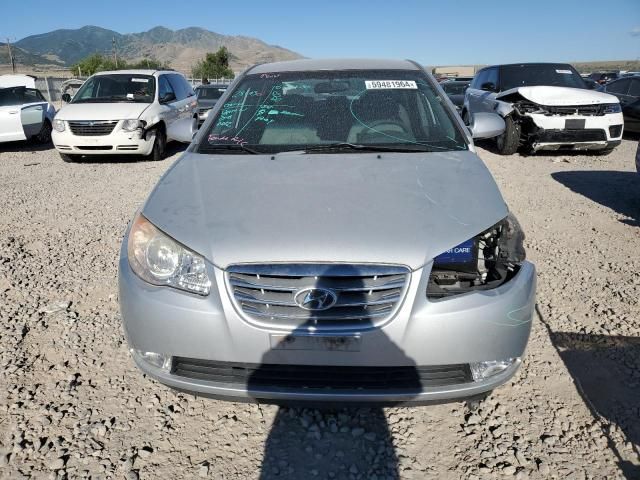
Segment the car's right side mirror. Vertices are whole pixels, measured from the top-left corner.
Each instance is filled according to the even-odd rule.
[[[505,129],[505,123],[502,117],[495,113],[476,113],[471,115],[471,122],[468,127],[473,138],[476,139],[492,138],[501,135]]]
[[[62,94],[61,98],[65,103],[69,103],[71,100],[71,95],[69,93],[66,93]]]

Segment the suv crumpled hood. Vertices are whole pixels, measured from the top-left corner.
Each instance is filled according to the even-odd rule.
[[[129,103],[119,102],[117,103],[91,103],[69,104],[62,107],[56,116],[57,119],[69,121],[94,120],[111,120],[136,119],[152,104],[142,103]]]
[[[588,105],[614,103],[620,102],[615,96],[601,92],[590,90],[564,87],[550,86],[528,86],[524,87],[519,87],[507,90],[496,95],[496,99],[500,99],[518,92],[523,97],[537,104],[549,106]]]
[[[143,215],[163,231],[222,268],[238,263],[269,262],[335,262],[404,264],[415,270],[442,252],[472,237],[504,218],[509,212],[491,175],[480,159],[470,151],[435,153],[378,154],[278,154],[273,161],[269,155],[206,155],[186,153],[160,180],[142,210]]]

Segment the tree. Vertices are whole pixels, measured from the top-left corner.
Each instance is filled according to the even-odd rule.
[[[167,69],[167,65],[153,58],[142,59],[133,63],[129,63],[123,59],[119,59],[116,65],[112,58],[97,53],[85,58],[71,67],[73,72],[83,76],[93,75],[96,72],[112,70],[133,69]]]
[[[192,75],[197,78],[234,78],[234,73],[229,67],[230,52],[224,46],[219,48],[217,52],[213,53],[210,52],[206,54],[204,59],[197,62],[195,66],[192,69]]]

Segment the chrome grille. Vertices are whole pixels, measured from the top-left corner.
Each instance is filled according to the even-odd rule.
[[[280,327],[357,328],[377,325],[393,314],[404,295],[408,281],[409,269],[401,266],[369,265],[338,265],[322,264],[318,265],[300,264],[272,265],[254,264],[232,266],[227,271],[228,286],[237,306],[250,319]],[[307,290],[332,292],[334,303],[326,309],[305,308],[302,304]]]
[[[600,116],[604,115],[605,105],[599,104],[592,105],[564,106],[547,106],[541,107],[546,111],[545,115],[570,115],[593,116]]]
[[[102,136],[109,135],[113,130],[118,122],[119,121],[69,121],[69,128],[74,135],[81,136]]]

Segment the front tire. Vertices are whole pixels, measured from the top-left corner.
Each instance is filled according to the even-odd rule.
[[[52,126],[48,120],[44,120],[43,124],[39,133],[34,137],[36,142],[40,144],[47,144],[51,142],[51,138]]]
[[[520,142],[521,130],[520,125],[510,116],[504,117],[505,125],[505,131],[500,136],[496,137],[496,144],[498,152],[502,155],[512,155],[518,150]]]
[[[59,153],[60,156],[63,161],[67,163],[72,163],[76,162],[77,156],[78,155],[73,155],[61,153]]]
[[[154,161],[160,161],[164,158],[166,147],[166,134],[162,128],[157,128],[155,131],[153,148],[150,154],[145,157],[147,160]]]

